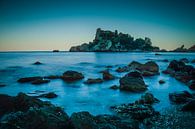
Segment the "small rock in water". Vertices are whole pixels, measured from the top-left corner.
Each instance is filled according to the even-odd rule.
[[[115,90],[119,89],[119,87],[120,86],[114,85],[109,88]]]
[[[42,94],[37,97],[42,97],[52,99],[50,98],[55,98],[59,95],[57,95],[53,92],[49,92],[49,93]]]
[[[89,84],[102,83],[103,81],[103,79],[99,78],[94,78],[96,79],[90,78],[88,79],[86,79],[88,80],[83,83],[88,84]]]
[[[115,79],[115,75],[114,77],[112,74],[111,75],[109,71],[105,71],[104,73],[103,71],[103,79],[106,80],[111,80]]]
[[[35,77],[27,77],[18,79],[18,82],[23,83],[27,82],[31,82],[41,79],[43,79],[43,77],[37,76]]]
[[[141,96],[141,98],[137,101],[134,103],[143,104],[152,104],[160,102],[158,99],[153,96],[153,94],[149,93],[145,93],[145,94]]]
[[[54,75],[50,75],[43,78],[50,79],[60,79],[61,77],[62,76]]]
[[[61,78],[65,81],[71,82],[74,81],[80,80],[84,78],[84,75],[82,73],[75,71],[70,70],[65,72],[64,72]]]
[[[33,64],[35,65],[41,65],[42,63],[38,61]]]
[[[159,84],[164,84],[166,82],[163,80],[159,80]]]
[[[41,85],[39,84],[49,83],[51,81],[47,79],[38,79],[34,81],[30,84]]]
[[[129,72],[131,70],[130,67],[126,66],[122,67],[118,67],[116,70],[116,72],[120,73],[125,72]]]

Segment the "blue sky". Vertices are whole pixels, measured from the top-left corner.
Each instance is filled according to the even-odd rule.
[[[187,48],[195,44],[195,0],[81,0],[31,0],[0,0],[0,51],[15,50],[52,50],[54,49],[67,50],[72,46],[91,41],[94,39],[96,28],[100,28],[113,31],[116,29],[120,32],[128,33],[136,38],[141,37],[141,38],[148,37],[152,38],[153,45],[170,50],[182,45],[183,43]]]

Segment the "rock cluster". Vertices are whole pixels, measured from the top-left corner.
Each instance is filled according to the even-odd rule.
[[[88,112],[83,112],[73,113],[70,117],[59,107],[57,107],[48,102],[44,102],[34,97],[27,96],[27,95],[23,93],[19,93],[16,97],[12,97],[7,95],[0,94],[0,128],[3,129],[58,129],[139,129],[139,125],[138,121],[135,120],[130,118],[122,118],[117,116],[109,115],[102,115],[94,116],[92,115]]]
[[[188,86],[192,89],[195,89],[194,87],[195,85],[195,68],[193,66],[189,65],[187,65],[182,61],[172,60],[174,61],[171,61],[166,70],[162,71],[164,72],[162,73],[169,74],[178,80],[188,85],[190,85]]]
[[[71,47],[69,51],[72,52],[99,52],[110,51],[114,52],[129,51],[159,51],[159,48],[157,47],[152,46],[152,43],[150,39],[146,37],[145,39],[139,38],[134,40],[134,38],[128,34],[118,33],[118,32],[116,29],[115,32],[114,32],[106,30],[105,31],[98,28],[96,32],[96,35],[94,40],[88,44],[87,43],[81,44],[83,45],[75,46]]]

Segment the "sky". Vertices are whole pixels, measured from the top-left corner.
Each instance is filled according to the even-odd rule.
[[[0,51],[20,51],[52,50],[56,49],[63,50],[68,50],[72,46],[93,41],[97,27],[106,30],[110,30],[112,31],[117,30],[120,32],[127,33],[136,38],[142,38],[147,37],[151,38],[153,45],[158,46],[162,49],[166,49],[171,50],[180,46],[183,44],[188,48],[195,44],[195,0],[0,0]]]

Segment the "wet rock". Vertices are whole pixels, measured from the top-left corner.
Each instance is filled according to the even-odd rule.
[[[2,94],[0,94],[0,119],[2,115],[3,117],[3,114],[13,111],[14,103],[13,102],[13,98],[10,96]]]
[[[49,92],[49,93],[42,94],[37,97],[42,97],[50,99],[52,98],[56,98],[58,95],[53,92]]]
[[[124,104],[117,106],[112,106],[111,109],[119,115],[123,117],[129,117],[134,119],[141,120],[141,121],[149,117],[151,117],[155,115],[156,115],[160,114],[156,111],[154,109],[151,105],[147,104],[139,104],[131,103],[129,104]]]
[[[169,94],[169,98],[172,102],[177,103],[185,103],[189,101],[189,100],[193,98],[193,95],[191,94],[187,91],[183,91],[181,92],[177,92],[171,93]]]
[[[115,90],[119,89],[119,87],[120,86],[114,85],[109,88]]]
[[[74,81],[80,80],[84,78],[84,75],[82,73],[75,71],[70,71],[72,70],[64,72],[62,77],[61,78],[65,81],[71,82]]]
[[[33,64],[35,65],[41,65],[42,63],[38,61]]]
[[[43,79],[43,77],[37,76],[35,77],[29,77],[21,78],[18,80],[17,81],[21,83],[32,82],[38,80]]]
[[[104,80],[100,78],[96,78],[92,79],[94,78],[90,78],[88,79],[83,83],[88,84],[102,83],[103,81]]]
[[[193,111],[194,113],[195,109],[195,99],[194,99],[192,100],[191,100],[185,104],[182,108],[183,111]]]
[[[30,84],[38,85],[48,83],[51,81],[47,79],[38,79],[34,81]]]
[[[116,70],[116,72],[122,73],[123,72],[128,72],[132,69],[130,67],[126,66],[122,67],[118,67]]]
[[[103,79],[106,80],[111,80],[115,79],[115,76],[110,73],[109,71],[107,71],[103,72],[102,76],[103,74]]]
[[[60,79],[62,77],[58,75],[50,75],[43,78],[48,79]]]
[[[163,71],[163,73],[168,74],[169,74],[173,77],[182,82],[186,84],[192,80],[195,80],[195,69],[194,67],[190,65],[186,65],[184,62],[180,61],[172,60],[174,61],[171,61],[169,65],[165,71]]]
[[[59,50],[53,50],[53,52],[59,52]]]
[[[120,84],[120,88],[119,86],[120,90],[122,90],[136,92],[141,92],[147,90],[147,88],[143,79],[140,72],[136,71],[132,71],[134,72],[131,72],[127,74],[119,80]]]
[[[144,76],[151,76],[159,74],[159,66],[153,61],[146,62],[145,64],[142,64],[138,62],[134,61],[132,62],[128,65],[128,66],[133,69],[139,70],[142,74]]]
[[[159,84],[164,84],[166,82],[163,80],[159,80]]]
[[[185,63],[189,63],[189,60],[187,58],[183,58],[178,61],[180,61]]]
[[[152,104],[160,102],[158,99],[153,96],[153,94],[149,93],[145,93],[145,94],[141,96],[141,98],[137,101],[134,103],[143,104]]]
[[[75,129],[98,129],[98,125],[97,125],[93,116],[88,112],[79,112],[77,113],[73,113],[70,118],[73,126],[74,128]]]

